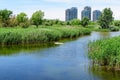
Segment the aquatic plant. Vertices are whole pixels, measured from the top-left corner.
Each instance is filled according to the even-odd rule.
[[[99,40],[92,42],[89,43],[89,56],[93,61],[94,64],[98,64],[102,66],[108,66],[112,68],[120,69],[120,36],[118,37],[116,37],[107,39]]]
[[[21,44],[26,44],[41,43],[50,42],[57,41],[63,38],[72,38],[77,37],[81,35],[86,35],[91,33],[91,30],[85,28],[77,27],[59,27],[55,26],[43,27],[45,26],[41,27],[41,25],[39,28],[31,27],[24,29],[19,27],[11,28],[0,28],[0,45],[5,45],[18,44],[16,45]]]

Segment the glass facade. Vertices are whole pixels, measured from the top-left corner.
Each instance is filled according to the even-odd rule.
[[[82,18],[87,17],[90,21],[91,19],[91,7],[88,6],[87,5],[81,13],[81,19],[84,19]]]
[[[101,14],[101,11],[97,10],[93,11],[93,21],[97,21],[99,18]]]
[[[66,19],[65,20],[67,21],[75,19],[77,19],[78,15],[78,11],[76,7],[72,7],[71,9],[67,9],[65,12],[65,17]]]

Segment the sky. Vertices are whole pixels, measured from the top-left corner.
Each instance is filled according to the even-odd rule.
[[[24,12],[29,16],[27,17],[31,17],[32,13],[38,10],[42,10],[43,11],[45,16],[44,17],[44,18],[49,19],[56,19],[65,20],[65,10],[72,7],[77,7],[78,9],[78,18],[81,19],[81,12],[84,8],[86,6],[90,6],[92,8],[92,12],[94,10],[101,10],[101,12],[104,8],[108,7],[106,8],[111,8],[111,10],[112,10],[114,14],[113,15],[116,20],[120,20],[120,7],[119,9],[120,4],[120,0],[0,0],[0,9],[6,9],[11,10],[14,12],[12,13],[16,15],[21,12]]]

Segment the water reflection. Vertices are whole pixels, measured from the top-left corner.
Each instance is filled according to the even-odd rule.
[[[89,42],[94,40],[112,37],[112,36],[116,36],[120,35],[120,32],[108,33],[104,33],[94,32],[89,36],[85,36],[75,40],[73,39],[72,39],[68,42],[65,40],[59,42],[64,42],[64,44],[60,45],[54,45],[53,43],[49,44],[36,45],[20,46],[1,47],[0,48],[0,80],[113,80],[114,77],[117,80],[119,80],[118,79],[120,75],[118,75],[119,73],[115,75],[114,76],[112,72],[103,72],[102,70],[92,69],[94,68],[89,68],[89,61],[87,54],[88,54],[88,50],[87,46]],[[111,78],[107,78],[110,76],[111,76]]]
[[[120,71],[112,71],[108,70],[110,71],[107,70],[108,68],[97,66],[92,66],[91,63],[89,66],[91,67],[88,68],[91,75],[92,72],[93,75],[97,77],[101,80],[120,80]],[[120,36],[120,32],[94,32],[91,34],[90,41],[94,41],[100,39],[104,39],[113,37],[118,36]]]
[[[8,56],[17,54],[21,52],[27,52],[28,53],[39,50],[46,48],[58,46],[53,43],[48,43],[46,44],[38,44],[24,45],[17,46],[13,45],[15,46],[10,46],[0,47],[0,56]]]
[[[104,67],[93,66],[89,67],[90,74],[91,73],[98,77],[102,80],[120,80],[120,72],[118,71],[112,71],[108,70]]]
[[[103,39],[110,38],[116,36],[120,36],[120,32],[92,32],[91,36],[90,37],[90,41],[94,41],[99,39]]]

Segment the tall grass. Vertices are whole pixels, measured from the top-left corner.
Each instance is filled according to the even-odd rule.
[[[109,38],[111,39],[98,40],[94,42],[89,43],[89,56],[92,60],[93,59],[94,64],[98,64],[102,66],[108,66],[112,68],[119,69],[120,69],[120,35],[119,37]]]
[[[79,27],[59,27],[53,26],[55,27],[50,26],[48,27],[42,27],[36,28],[32,27],[24,29],[22,28],[0,28],[0,45],[5,45],[18,44],[16,45],[21,44],[26,44],[41,43],[50,42],[57,41],[63,38],[70,38],[77,37],[81,35],[86,35],[91,33],[92,32],[88,29]]]

